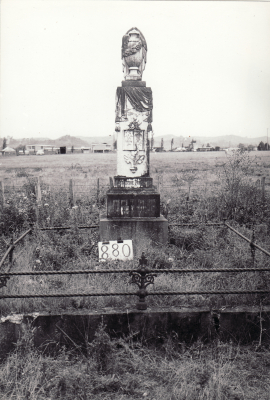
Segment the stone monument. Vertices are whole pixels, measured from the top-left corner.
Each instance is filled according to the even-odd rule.
[[[159,244],[166,244],[168,239],[168,221],[160,213],[160,195],[157,191],[150,176],[150,136],[152,132],[152,114],[153,108],[152,91],[150,87],[146,87],[146,82],[142,81],[142,75],[145,68],[147,57],[147,46],[145,38],[138,28],[131,28],[122,38],[122,61],[124,76],[121,87],[116,88],[116,103],[115,130],[117,134],[117,174],[114,178],[113,186],[107,193],[107,215],[100,218],[100,241],[133,239],[134,254],[138,255],[150,245],[154,243]]]

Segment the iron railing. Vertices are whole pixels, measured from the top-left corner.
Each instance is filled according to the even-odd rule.
[[[270,268],[266,267],[260,268],[231,268],[195,269],[191,268],[155,269],[148,268],[148,263],[147,259],[143,253],[139,261],[139,265],[137,269],[107,269],[79,270],[45,271],[32,271],[4,272],[0,274],[0,288],[6,286],[8,279],[14,276],[65,275],[100,274],[123,274],[128,273],[131,278],[130,283],[138,286],[137,292],[108,292],[86,293],[62,293],[28,294],[4,294],[0,295],[0,299],[37,298],[81,297],[104,296],[126,296],[135,295],[139,297],[139,301],[136,306],[138,310],[143,310],[147,309],[146,297],[150,295],[215,295],[228,294],[232,295],[253,294],[263,294],[270,293],[270,289],[260,290],[251,290],[247,289],[241,290],[228,290],[224,289],[214,290],[178,291],[148,291],[147,287],[154,283],[155,276],[160,273],[172,274],[177,273],[181,274],[196,273],[238,273],[261,272],[270,272]],[[214,223],[209,226],[220,226],[224,225],[250,244],[253,261],[255,256],[255,248],[270,256],[270,253],[255,243],[254,234],[254,229],[250,240],[232,227],[224,219],[223,223]],[[32,232],[32,228],[30,228],[15,241],[13,240],[8,244],[8,249],[4,255],[0,263],[0,268],[4,263],[9,255],[9,271],[12,265],[12,257],[15,246],[28,234]],[[48,228],[38,228],[38,230],[49,230],[72,229],[72,227],[52,227]],[[96,228],[96,225],[78,227],[79,229]],[[175,226],[186,226],[191,224],[171,224]]]

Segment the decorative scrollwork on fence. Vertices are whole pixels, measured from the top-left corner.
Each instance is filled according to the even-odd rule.
[[[142,272],[146,272],[144,271],[141,272],[133,271],[129,274],[132,276],[131,281],[131,283],[136,283],[140,290],[141,289],[145,289],[148,285],[153,284],[154,284],[154,278],[158,275],[151,273],[142,274]]]

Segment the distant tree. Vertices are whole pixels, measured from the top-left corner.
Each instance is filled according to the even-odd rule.
[[[171,152],[173,149],[174,139],[172,137],[171,144]]]
[[[247,151],[253,151],[254,150],[254,146],[252,145],[248,145],[247,149],[249,150]]]
[[[24,155],[25,154],[26,146],[22,144],[21,144],[15,148],[16,154],[17,155],[19,155],[19,151],[23,151]]]
[[[206,147],[210,147],[210,144],[208,142]]]
[[[265,150],[269,150],[270,147],[268,143],[265,143]]]
[[[261,151],[263,151],[265,148],[265,146],[263,142],[261,141],[258,146],[258,150]]]
[[[113,149],[116,150],[117,150],[117,139],[115,139],[113,143]]]
[[[245,149],[245,145],[243,143],[239,143],[238,147],[240,150],[244,150]]]
[[[3,142],[2,149],[4,150],[7,146],[7,142],[5,137],[3,138]]]
[[[162,151],[164,147],[164,142],[162,137],[161,139],[161,147]]]
[[[72,154],[74,151],[74,146],[72,144],[71,149]]]

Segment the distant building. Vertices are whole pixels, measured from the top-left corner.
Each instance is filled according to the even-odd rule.
[[[214,151],[215,149],[211,146],[206,146],[202,147],[199,147],[195,150],[203,152],[210,151]]]
[[[106,143],[101,143],[103,144],[92,144],[90,148],[91,148],[91,152],[96,153],[107,153],[113,150],[111,145]]]
[[[82,147],[81,149],[83,154],[89,154],[91,149],[89,148],[91,147]]]
[[[16,150],[12,149],[14,148],[8,147],[4,147],[6,148],[2,150],[2,156],[10,156],[15,155],[16,157]]]
[[[35,144],[27,144],[25,147],[26,150],[29,151],[29,154],[37,154],[35,153],[39,150],[43,150],[45,154],[54,154],[59,152],[59,147],[51,146],[53,145]]]
[[[66,149],[66,153],[71,154],[69,153],[76,154],[83,153],[83,149],[82,147],[78,147],[70,146],[72,147],[67,147]]]

